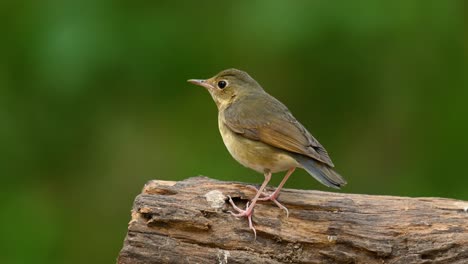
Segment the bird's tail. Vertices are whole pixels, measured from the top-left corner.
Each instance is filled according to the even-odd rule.
[[[326,186],[338,189],[346,184],[346,180],[336,172],[332,168],[326,164],[322,163],[311,158],[303,155],[298,154],[294,154],[294,157],[298,163],[300,163],[303,168],[311,175],[320,182]]]

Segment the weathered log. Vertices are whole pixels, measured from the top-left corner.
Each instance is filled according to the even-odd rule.
[[[118,264],[137,263],[403,263],[468,263],[468,201],[439,198],[415,198],[351,194],[285,189],[281,192],[280,200],[290,211],[289,217],[272,202],[261,202],[257,204],[253,218],[257,233],[256,240],[245,218],[237,219],[228,212],[232,207],[227,201],[227,195],[231,195],[237,204],[243,206],[256,192],[243,183],[218,181],[204,177],[196,177],[179,182],[153,180],[147,183],[142,192],[135,200],[126,238],[118,259]]]

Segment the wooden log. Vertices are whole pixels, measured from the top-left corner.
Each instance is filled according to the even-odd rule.
[[[238,206],[244,206],[248,200],[254,196],[255,191],[242,183],[218,181],[204,177],[197,177],[178,182],[153,180],[147,183],[142,192],[135,200],[126,238],[118,259],[118,264],[137,263],[393,263],[458,263],[468,263],[468,201],[439,198],[415,198],[350,194],[287,189],[282,190],[279,200],[289,209],[289,217],[272,202],[259,202],[255,208],[253,219],[257,232],[256,240],[245,218],[237,219],[228,212],[232,207],[227,201],[227,195],[232,196]]]

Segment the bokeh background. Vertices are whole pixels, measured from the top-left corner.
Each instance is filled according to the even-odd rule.
[[[218,132],[216,106],[205,89],[185,83],[188,78],[207,78],[226,68],[235,67],[248,71],[266,90],[286,104],[294,114],[328,149],[339,171],[349,182],[342,192],[413,196],[438,196],[468,200],[468,168],[467,4],[462,1],[114,1],[2,1],[0,8],[0,171],[1,178],[0,209],[0,263],[114,263],[123,242],[133,200],[147,181],[153,179],[181,180],[198,175],[206,175],[217,179],[261,183],[263,176],[241,166],[226,151]],[[289,180],[286,187],[327,190],[301,170]],[[283,175],[273,178],[272,184],[277,185]]]

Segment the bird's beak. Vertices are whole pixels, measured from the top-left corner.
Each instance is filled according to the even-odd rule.
[[[211,84],[206,81],[208,80],[194,79],[189,79],[187,82],[200,86],[204,87],[208,89],[210,89],[214,88]]]

